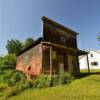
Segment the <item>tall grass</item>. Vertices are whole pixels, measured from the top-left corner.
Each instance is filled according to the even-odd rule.
[[[54,87],[50,88],[42,89],[37,89],[33,90],[33,89],[28,90],[17,96],[9,98],[9,100],[100,100],[100,75],[90,75],[86,77],[81,79],[77,79],[70,84],[68,85]]]

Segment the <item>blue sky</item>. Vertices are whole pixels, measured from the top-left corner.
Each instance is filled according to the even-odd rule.
[[[43,16],[46,16],[60,23],[61,24],[66,26],[74,30],[79,33],[78,38],[78,47],[81,49],[100,49],[99,43],[97,40],[97,36],[100,31],[100,0],[0,0],[0,55],[3,55],[7,53],[5,46],[8,40],[12,38],[22,40],[20,41],[24,41],[27,37],[31,37],[36,38],[40,36],[41,28],[41,22],[40,18]]]

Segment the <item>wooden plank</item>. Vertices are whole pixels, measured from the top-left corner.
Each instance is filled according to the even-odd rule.
[[[89,64],[88,53],[87,55],[87,61],[88,69],[88,73],[90,73],[90,69]]]
[[[78,50],[76,47],[75,49],[65,46],[54,43],[48,42],[41,42],[44,44],[51,45],[57,48],[61,48],[71,50],[77,52]]]
[[[52,46],[50,46],[50,76],[52,76]]]

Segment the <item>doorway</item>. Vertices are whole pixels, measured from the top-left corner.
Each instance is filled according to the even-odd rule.
[[[68,55],[68,68],[69,72],[74,73],[76,65],[76,57],[71,55]]]
[[[61,54],[59,55],[58,56],[58,60],[59,70],[59,74],[62,73],[64,73],[64,56],[65,55]]]

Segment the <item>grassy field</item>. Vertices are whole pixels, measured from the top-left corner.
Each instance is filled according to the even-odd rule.
[[[93,74],[95,75],[90,75],[80,79],[77,79],[70,84],[68,85],[63,86],[59,86],[51,88],[41,89],[33,89],[27,90],[20,94],[16,96],[14,96],[8,99],[9,100],[100,100],[100,75],[98,74]],[[3,97],[1,96],[2,97],[1,100],[3,100]]]
[[[94,73],[97,72],[95,73],[100,72],[100,69],[90,69],[91,74],[92,73]],[[88,69],[81,69],[80,72],[83,73],[88,73]]]
[[[11,97],[8,99],[6,100],[100,100],[100,74],[92,74],[90,75],[86,75],[88,76],[78,79],[77,79],[70,84],[68,85],[54,87],[50,88],[42,89],[33,89],[35,88],[27,90],[26,90],[23,92],[15,96]],[[4,100],[4,98],[11,89],[9,86],[8,88],[6,84],[4,84],[0,83],[0,100]]]

